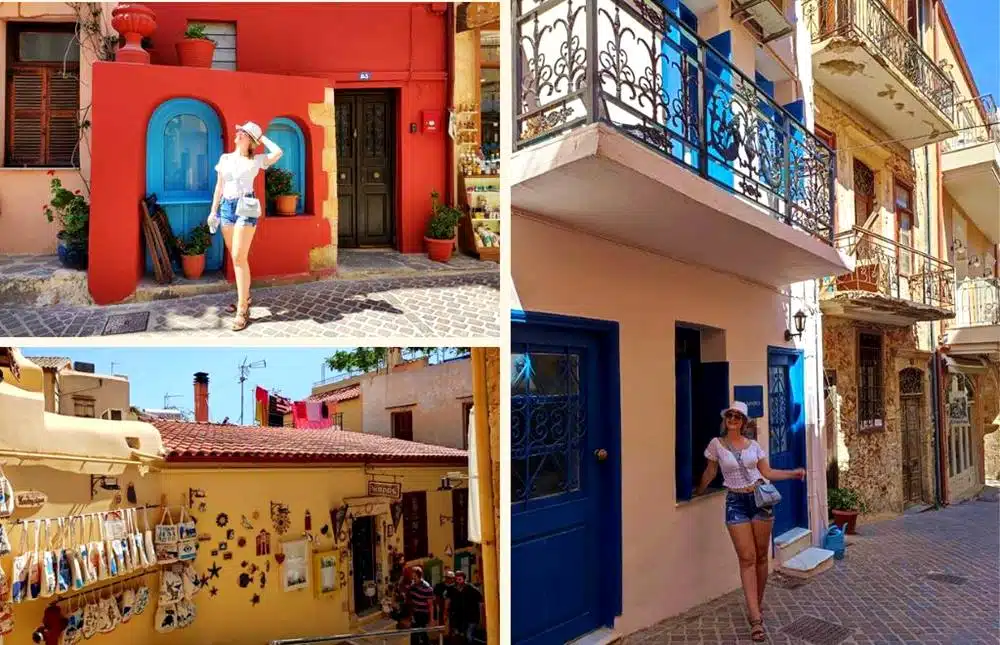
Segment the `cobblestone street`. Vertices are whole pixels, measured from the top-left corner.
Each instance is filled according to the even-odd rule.
[[[979,499],[941,510],[906,516],[860,527],[843,560],[835,563],[834,568],[792,590],[769,580],[763,609],[770,643],[828,645],[878,645],[896,643],[928,645],[996,645],[1000,631],[1000,585],[998,547],[998,509],[996,489],[988,489]],[[751,642],[742,591],[738,590],[624,639],[628,645],[671,643],[715,645]],[[735,556],[727,553],[720,565],[735,566]]]
[[[499,272],[491,267],[485,271],[465,273],[345,280],[328,280],[304,284],[254,289],[251,325],[240,333],[229,331],[233,316],[224,309],[235,301],[235,291],[140,303],[106,306],[55,305],[40,307],[21,305],[0,308],[0,336],[39,337],[108,336],[129,333],[131,338],[253,337],[324,338],[439,337],[499,337]]]

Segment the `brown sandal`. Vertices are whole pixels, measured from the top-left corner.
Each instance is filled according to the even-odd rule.
[[[240,331],[246,328],[250,322],[249,305],[247,308],[237,314],[231,329],[234,331]]]
[[[762,619],[750,620],[751,632],[751,640],[755,642],[765,642],[767,638]]]
[[[228,305],[226,309],[227,313],[236,314],[237,310],[238,303],[234,303],[229,305]],[[248,298],[248,307],[252,307],[252,298]]]

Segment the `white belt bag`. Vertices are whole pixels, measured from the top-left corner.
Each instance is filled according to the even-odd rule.
[[[248,193],[243,193],[237,201],[236,210],[236,216],[256,219],[261,216],[261,207],[259,199]]]

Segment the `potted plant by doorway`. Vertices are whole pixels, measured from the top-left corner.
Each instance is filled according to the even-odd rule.
[[[431,195],[433,213],[428,223],[427,232],[424,238],[427,249],[428,257],[433,261],[445,263],[449,261],[456,241],[456,229],[458,222],[462,215],[460,210],[440,203],[438,194],[435,190]]]
[[[291,171],[275,167],[270,167],[265,172],[266,195],[273,200],[276,214],[284,216],[296,215],[299,194],[293,190],[294,175]]]
[[[855,535],[857,517],[860,513],[865,511],[865,504],[856,491],[846,488],[830,488],[828,492],[828,504],[833,521],[837,526],[844,527],[847,534]]]
[[[182,267],[185,277],[192,280],[198,279],[202,276],[205,266],[205,253],[211,245],[211,235],[208,225],[203,223],[195,227],[186,239],[179,237],[177,242],[181,252]]]
[[[205,25],[199,24],[192,24],[187,27],[183,39],[175,45],[181,66],[211,68],[216,43],[205,35]]]
[[[49,223],[58,220],[60,227],[57,237],[57,254],[61,264],[69,269],[84,270],[88,265],[89,215],[89,204],[80,190],[72,191],[62,186],[60,179],[53,177],[50,182],[50,202],[42,208]],[[50,176],[54,172],[49,170]]]

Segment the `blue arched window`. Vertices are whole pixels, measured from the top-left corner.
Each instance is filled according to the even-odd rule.
[[[274,166],[289,171],[293,174],[293,189],[300,194],[295,212],[303,214],[305,203],[305,176],[306,172],[305,151],[305,140],[302,130],[293,120],[282,117],[273,120],[266,131],[266,136],[283,150],[282,158]]]
[[[147,131],[146,176],[146,193],[156,193],[160,205],[164,207],[174,235],[187,236],[195,226],[205,222],[210,208],[217,177],[214,168],[222,152],[223,144],[220,120],[214,110],[202,101],[186,98],[167,100],[155,110],[149,121]],[[223,264],[223,244],[221,235],[217,233],[206,255],[206,270],[220,270]],[[152,264],[147,251],[147,270],[152,271]]]

